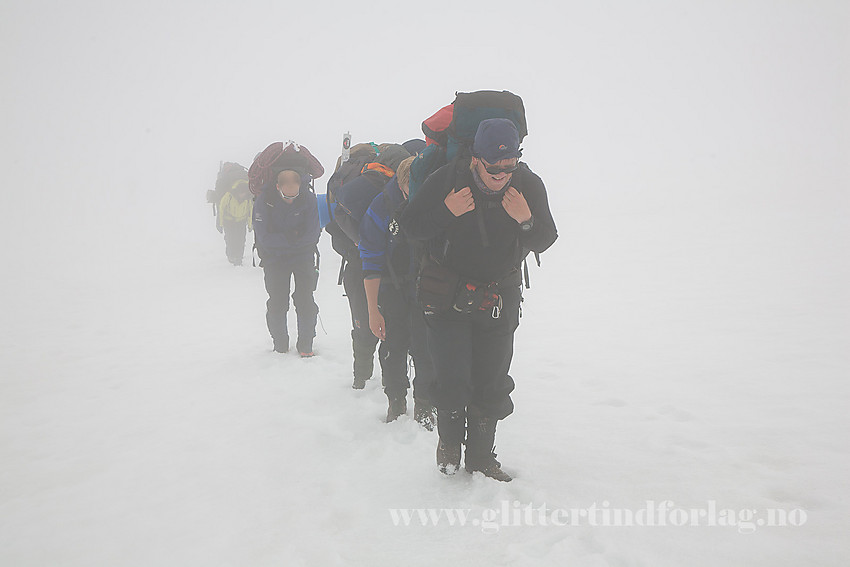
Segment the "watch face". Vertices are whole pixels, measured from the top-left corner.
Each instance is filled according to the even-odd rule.
[[[521,223],[521,229],[524,231],[528,231],[532,228],[533,224],[532,221],[528,221]]]

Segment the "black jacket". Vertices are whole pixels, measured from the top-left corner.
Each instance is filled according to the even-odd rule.
[[[434,172],[425,182],[408,204],[400,220],[401,228],[411,240],[426,240],[428,251],[434,258],[466,279],[483,283],[501,280],[519,267],[527,252],[543,252],[553,244],[558,235],[549,207],[546,191],[542,180],[523,163],[513,174],[509,184],[525,197],[533,216],[533,227],[527,232],[522,231],[519,224],[507,214],[501,204],[503,192],[490,196],[486,195],[476,187],[469,169],[469,161],[451,163]],[[452,188],[461,189],[468,186],[472,188],[476,209],[456,218],[445,205],[444,200]]]

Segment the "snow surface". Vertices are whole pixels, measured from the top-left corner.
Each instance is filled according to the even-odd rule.
[[[354,14],[349,7],[288,7],[273,2],[152,4],[7,2],[0,9],[3,78],[1,170],[7,174],[0,340],[0,565],[579,565],[583,566],[846,565],[850,560],[846,531],[850,506],[848,417],[850,356],[850,209],[849,10],[845,3],[748,2],[542,3],[475,3],[453,8],[459,19],[517,33],[519,40],[488,43],[476,35],[429,35],[432,52],[415,54],[428,33],[418,4]],[[313,360],[273,353],[265,327],[262,270],[230,267],[204,197],[221,159],[246,163],[271,141],[294,138],[332,167],[342,132],[351,130],[355,141],[417,138],[419,122],[462,90],[509,89],[525,98],[530,128],[524,157],[546,182],[561,237],[532,272],[513,362],[516,411],[497,429],[498,456],[515,480],[507,485],[465,473],[446,478],[434,466],[435,437],[406,417],[387,425],[379,371],[364,391],[352,391],[348,311],[336,281],[337,259],[324,235],[318,298],[322,323]],[[745,532],[724,526],[638,527],[503,525],[494,533],[479,522],[489,510],[531,506],[565,510],[598,506],[639,510],[649,501],[691,508],[803,510],[805,523]],[[391,509],[469,509],[479,525],[394,526]],[[344,65],[372,29],[371,64]],[[245,29],[269,39],[254,44]]]

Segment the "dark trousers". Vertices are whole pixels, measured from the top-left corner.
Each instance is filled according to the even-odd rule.
[[[520,283],[512,281],[501,286],[502,307],[499,318],[494,318],[492,309],[475,311],[467,315],[450,309],[446,312],[425,315],[428,344],[435,370],[435,380],[432,391],[434,405],[443,412],[457,412],[464,414],[468,405],[475,406],[481,415],[501,420],[513,412],[513,404],[510,395],[515,385],[509,373],[513,352],[514,334],[519,324],[519,307],[521,296]]]
[[[222,223],[226,248],[226,255],[229,261],[234,264],[241,265],[244,254],[246,240],[247,224],[247,220],[242,222],[236,221],[223,220]]]
[[[427,342],[427,330],[424,315],[415,299],[415,294],[412,294],[410,302],[411,316],[411,330],[410,353],[413,359],[415,376],[413,381],[414,399],[427,401],[433,404],[433,391],[435,380],[435,369]]]
[[[354,377],[362,379],[368,379],[372,376],[374,363],[374,355],[378,341],[369,328],[368,309],[368,303],[366,297],[361,264],[358,259],[352,262],[346,262],[343,274],[343,285],[349,304],[352,321],[352,341],[354,361],[353,365]]]
[[[288,344],[287,314],[289,307],[291,281],[294,276],[295,288],[291,296],[296,311],[298,336],[298,350],[306,353],[311,350],[317,322],[318,308],[313,297],[317,282],[313,255],[304,255],[286,260],[263,264],[265,286],[269,296],[266,317],[269,332],[276,344]]]
[[[379,298],[379,307],[385,321],[386,339],[380,343],[379,356],[382,372],[382,384],[389,399],[405,397],[410,384],[408,374],[408,352],[413,356],[415,372],[413,383],[415,399],[429,400],[434,370],[427,348],[424,322],[409,290],[409,284],[405,282],[399,289],[386,279],[381,287]],[[414,328],[414,321],[419,324]]]

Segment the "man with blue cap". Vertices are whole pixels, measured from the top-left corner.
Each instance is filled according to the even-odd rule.
[[[558,237],[543,181],[522,162],[519,131],[510,119],[490,119],[480,122],[471,149],[471,157],[448,164],[431,174],[410,202],[401,218],[401,226],[410,239],[426,241],[427,251],[419,274],[417,294],[426,319],[428,345],[435,368],[435,381],[431,391],[437,411],[438,445],[436,458],[441,473],[452,474],[460,467],[462,446],[465,442],[465,467],[468,472],[478,472],[500,481],[511,481],[511,476],[502,470],[494,452],[496,423],[512,413],[514,381],[509,374],[515,331],[518,327],[521,296],[521,264],[529,251],[540,253],[549,248]]]

